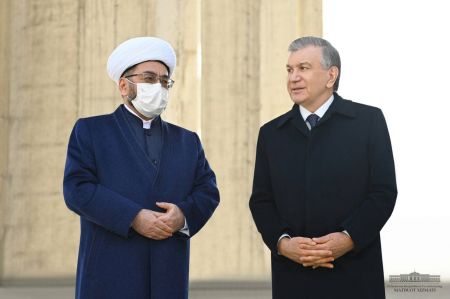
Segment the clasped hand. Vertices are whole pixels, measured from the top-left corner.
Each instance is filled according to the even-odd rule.
[[[305,267],[311,267],[314,269],[318,267],[323,267],[332,269],[334,267],[333,262],[337,259],[353,249],[354,245],[352,239],[346,234],[342,232],[336,232],[317,238],[306,238],[302,237],[286,238],[281,239],[278,245],[278,249],[280,254],[292,260],[297,263],[301,264]]]
[[[166,211],[164,213],[146,209],[142,209],[136,216],[132,224],[134,230],[145,237],[157,240],[162,240],[170,237],[177,231],[184,227],[185,218],[181,210],[175,204],[163,202],[157,202],[156,205]]]

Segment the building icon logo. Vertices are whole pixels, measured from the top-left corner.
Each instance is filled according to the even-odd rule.
[[[440,279],[440,275],[421,274],[415,271],[408,274],[393,275],[389,275],[389,282],[386,286],[394,289],[394,292],[403,293],[401,292],[409,293],[413,292],[424,293],[431,293],[436,292],[437,289],[442,287]]]

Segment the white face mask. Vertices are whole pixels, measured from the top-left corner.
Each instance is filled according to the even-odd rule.
[[[131,83],[136,85],[136,89],[137,91],[135,99],[130,99],[134,107],[143,115],[147,117],[152,119],[160,115],[165,109],[168,103],[168,90],[162,87],[160,83],[151,84],[149,83],[136,83],[129,81]]]

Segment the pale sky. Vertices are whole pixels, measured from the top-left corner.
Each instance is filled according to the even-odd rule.
[[[339,94],[345,98],[379,107],[383,110],[389,127],[394,153],[399,194],[393,215],[382,231],[382,241],[385,276],[416,271],[421,273],[441,275],[441,279],[450,281],[450,143],[449,94],[447,90],[450,67],[450,30],[450,2],[443,0],[416,1],[396,0],[323,0],[324,18],[324,38],[330,41],[340,53],[342,62],[342,73]]]

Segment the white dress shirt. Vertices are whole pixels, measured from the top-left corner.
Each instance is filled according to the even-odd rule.
[[[318,108],[315,112],[311,112],[302,106],[300,104],[299,107],[300,113],[302,117],[306,123],[307,127],[311,130],[311,126],[310,126],[309,122],[306,121],[307,117],[312,114],[317,114],[315,115],[319,116],[319,120],[322,118],[332,103],[334,99],[334,95],[332,94],[330,98]]]

